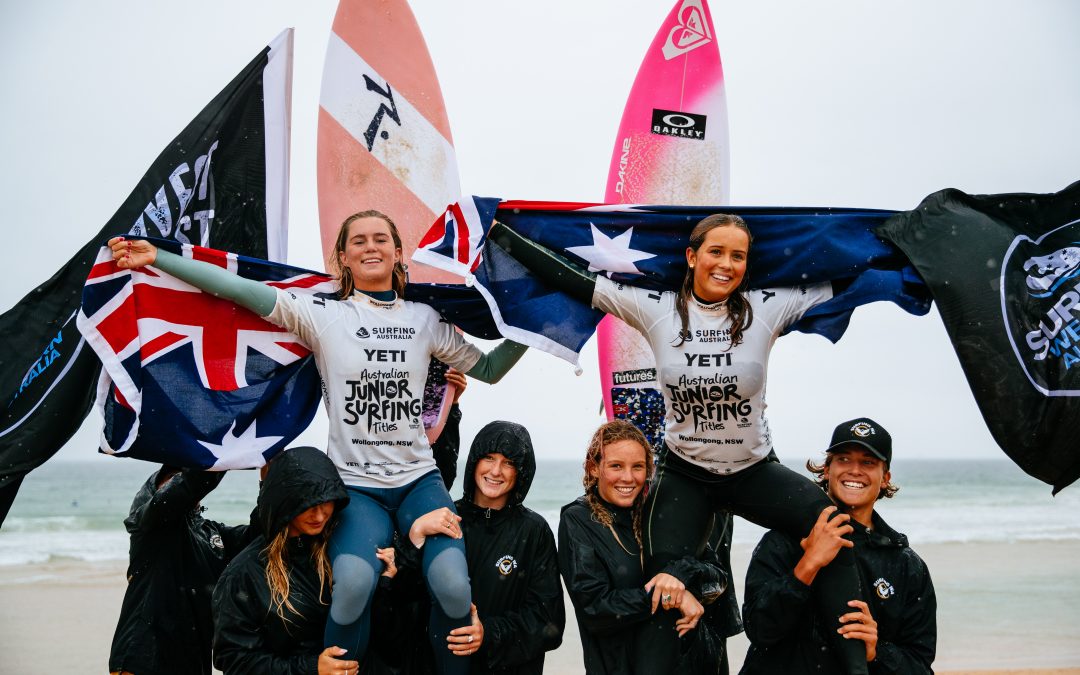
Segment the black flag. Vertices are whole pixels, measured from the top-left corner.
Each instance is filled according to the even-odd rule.
[[[168,238],[275,260],[284,260],[287,222],[289,105],[293,33],[288,29],[259,53],[194,119],[162,152],[112,218],[57,272],[0,317],[0,512],[2,524],[24,476],[52,456],[78,429],[94,401],[100,364],[77,330],[75,321],[84,282],[102,244],[113,236],[130,233]]]
[[[985,422],[998,445],[1027,473],[1053,486],[1055,493],[1080,478],[1080,343],[1080,181],[1055,194],[968,195],[950,188],[927,197],[917,209],[892,217],[877,232],[897,245],[909,258],[929,286]]]

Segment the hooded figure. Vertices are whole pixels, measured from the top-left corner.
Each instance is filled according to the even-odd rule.
[[[464,497],[455,503],[461,519],[474,602],[484,629],[483,645],[472,660],[472,673],[526,674],[543,673],[544,653],[561,645],[565,618],[554,536],[543,517],[522,505],[535,476],[536,466],[530,435],[522,425],[496,420],[488,424],[479,432],[472,443],[463,476]],[[503,507],[487,506],[504,502]],[[477,480],[486,484],[478,487]]]
[[[259,536],[235,558],[222,575],[213,596],[215,626],[214,641],[214,665],[228,675],[236,673],[316,673],[319,654],[323,651],[323,634],[329,609],[331,582],[326,545],[339,512],[350,500],[334,465],[323,451],[310,447],[297,447],[285,451],[272,461],[261,487],[258,502]],[[311,508],[329,502],[334,502],[334,514],[318,534],[289,536],[289,527],[293,519]],[[276,603],[268,579],[268,567],[284,570],[286,596]]]
[[[163,467],[148,478],[135,497],[124,524],[130,535],[128,584],[110,651],[109,672],[211,674],[211,642],[212,636],[211,597],[216,581],[230,560],[248,543],[256,528],[245,525],[230,527],[202,517],[199,502],[220,483],[225,473]]]

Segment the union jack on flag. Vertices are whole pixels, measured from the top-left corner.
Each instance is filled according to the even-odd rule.
[[[103,364],[96,403],[105,420],[100,446],[103,452],[193,468],[220,470],[260,467],[308,426],[319,403],[319,375],[309,349],[300,339],[230,301],[217,298],[152,267],[124,271],[114,264],[110,250],[103,246],[86,282],[77,325]],[[331,277],[270,262],[194,246],[154,240],[155,245],[188,257],[212,263],[245,277],[299,293],[330,293],[338,287]]]
[[[421,240],[412,256],[414,261],[434,266],[465,277],[475,272],[481,261],[481,256],[488,228],[492,220],[501,199],[474,197],[449,205]]]

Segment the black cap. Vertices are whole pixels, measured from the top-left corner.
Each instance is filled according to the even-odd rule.
[[[892,442],[890,434],[876,422],[868,418],[857,418],[840,424],[835,428],[830,445],[825,452],[834,452],[840,450],[845,446],[853,444],[863,447],[885,463],[887,468],[891,463],[892,453]]]

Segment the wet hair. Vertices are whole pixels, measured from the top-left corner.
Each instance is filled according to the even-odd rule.
[[[814,480],[819,487],[828,495],[828,481],[824,474],[825,468],[831,465],[835,453],[830,452],[825,454],[825,459],[821,464],[815,463],[811,460],[807,460],[806,465],[807,470],[814,475]],[[882,483],[877,500],[891,498],[901,489],[890,481]]]
[[[739,285],[726,301],[728,312],[732,322],[729,349],[741,343],[743,334],[753,321],[753,313],[747,294],[750,275],[746,272]],[[740,216],[729,214],[713,214],[700,221],[691,232],[688,247],[696,253],[702,246],[708,233],[716,228],[728,226],[735,227],[745,232],[748,239],[748,256],[752,237],[749,228]],[[688,266],[676,299],[676,310],[680,319],[681,326],[676,347],[680,346],[687,341],[689,332],[688,306],[693,293],[694,283],[694,269]]]
[[[395,224],[390,217],[377,210],[365,210],[351,215],[344,220],[336,237],[334,248],[328,260],[328,269],[339,279],[340,287],[338,298],[345,299],[352,295],[355,288],[351,271],[341,263],[340,254],[344,252],[347,244],[349,228],[354,221],[363,218],[379,218],[387,224],[396,249],[403,249],[402,240]],[[399,298],[403,298],[407,279],[406,267],[400,259],[394,266],[392,280],[392,288]]]
[[[584,463],[583,485],[585,489],[585,497],[594,521],[609,528],[614,535],[612,514],[600,499],[598,489],[599,479],[591,475],[591,469],[600,467],[603,457],[603,450],[605,446],[621,441],[628,440],[636,442],[643,448],[646,468],[646,481],[652,476],[654,469],[654,453],[643,433],[631,423],[625,420],[615,420],[601,425],[593,435],[588,446]],[[632,505],[633,525],[634,536],[640,548],[642,541],[642,522],[645,493],[644,489],[639,492]]]
[[[278,616],[287,622],[292,622],[285,614],[286,609],[293,614],[300,615],[290,600],[289,568],[288,555],[289,524],[274,537],[263,551],[266,558],[266,566],[265,575],[271,598],[271,607],[275,609]],[[337,521],[335,508],[335,513],[321,533],[312,537],[310,547],[306,547],[315,565],[319,580],[319,604],[329,605],[329,600],[324,598],[324,593],[332,587],[332,568],[328,552],[328,545],[332,528]]]

